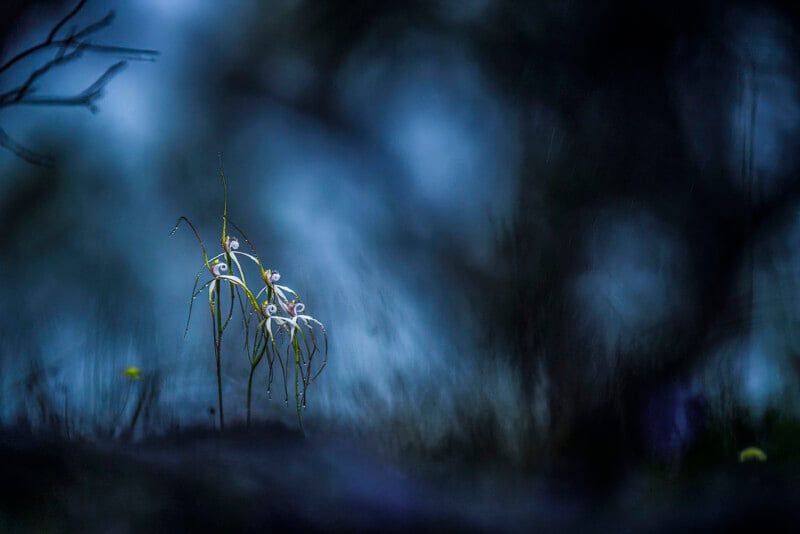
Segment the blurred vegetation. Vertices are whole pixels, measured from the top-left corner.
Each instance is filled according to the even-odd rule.
[[[725,162],[732,133],[723,102],[744,104],[738,80],[740,66],[713,4],[683,1],[666,4],[534,2],[497,1],[480,17],[454,18],[455,2],[391,2],[308,0],[286,4],[256,4],[241,23],[244,46],[214,50],[213,78],[200,91],[212,128],[185,142],[213,145],[215,136],[240,118],[230,112],[232,102],[255,96],[319,121],[337,134],[372,144],[357,123],[340,110],[337,100],[342,69],[361,46],[376,56],[394,57],[400,37],[428,33],[455,44],[474,60],[492,90],[514,111],[522,157],[515,174],[515,202],[510,219],[492,222],[496,235],[491,263],[478,265],[433,222],[424,246],[405,227],[407,212],[397,226],[400,259],[432,250],[449,294],[470,296],[470,311],[484,327],[473,335],[477,354],[509,364],[523,391],[515,413],[500,413],[494,407],[458,405],[447,428],[438,434],[406,413],[395,413],[366,432],[407,454],[473,466],[512,461],[531,471],[568,470],[592,474],[602,483],[624,476],[634,466],[643,464],[688,475],[735,463],[740,449],[756,444],[768,454],[767,464],[798,461],[798,419],[791,407],[768,409],[762,418],[737,401],[732,391],[708,393],[701,426],[666,459],[653,453],[645,438],[648,428],[642,411],[658,391],[688,382],[703,369],[720,340],[747,336],[753,324],[752,290],[740,281],[754,243],[786,221],[800,203],[800,187],[794,179],[772,195],[753,195],[753,190],[734,185],[743,178]],[[583,248],[587,230],[600,220],[605,209],[626,216],[644,211],[687,246],[680,251],[688,272],[680,309],[628,343],[601,348],[602,333],[579,329],[581,310],[572,293],[575,278],[590,267]],[[102,181],[89,177],[91,187],[79,191],[64,175],[34,173],[14,178],[0,207],[0,247],[26,264],[35,252],[14,235],[23,235],[25,218],[34,218],[43,230],[32,237],[36,245],[63,243],[50,257],[73,282],[69,290],[79,295],[99,289],[80,275],[85,264],[103,265],[115,278],[101,289],[110,295],[109,309],[124,309],[121,295],[138,294],[140,308],[153,304],[121,252],[103,250],[73,236],[102,233],[102,225],[79,217],[105,201]],[[122,401],[125,386],[109,373],[107,385],[97,386],[94,435],[122,438],[134,427],[147,434],[146,412],[158,404],[158,378],[146,372],[126,406]],[[74,436],[76,424],[54,378],[36,365],[24,382],[26,405],[19,424]],[[265,58],[282,57],[290,52],[308,61],[316,77],[301,94],[281,94],[264,82]],[[705,160],[696,158],[678,100],[685,89],[705,105],[693,126],[704,139]],[[28,296],[22,287],[5,289],[8,300],[22,303],[16,312],[32,325],[49,292]],[[164,187],[175,195],[197,183],[186,155],[176,154],[177,179]],[[106,313],[96,328],[124,332],[132,313]],[[420,395],[423,415],[437,410],[435,395]],[[156,332],[155,320],[139,317],[140,332]],[[215,193],[200,192],[197,205],[216,203]],[[691,61],[705,54],[712,68],[704,72]],[[686,64],[689,90],[682,86],[677,71]],[[795,10],[771,3],[776,12],[796,16]],[[743,147],[742,159],[753,162],[752,148]],[[517,442],[509,443],[509,420]],[[792,152],[800,142],[795,138],[786,147]]]
[[[54,369],[46,369],[37,358],[29,358],[29,369],[22,382],[16,385],[22,390],[17,395],[25,401],[17,407],[10,426],[17,432],[43,434],[53,438],[82,441],[87,440],[112,440],[129,441],[135,437],[139,439],[162,431],[163,422],[159,420],[161,379],[157,372],[138,372],[135,376],[126,369],[120,369],[118,376],[103,374],[104,379],[93,381],[94,390],[90,392],[82,391],[78,401],[69,397],[76,392],[62,381],[56,381]]]

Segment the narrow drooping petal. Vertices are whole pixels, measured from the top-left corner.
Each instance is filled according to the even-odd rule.
[[[254,263],[261,268],[262,264],[258,258],[250,254],[243,252],[237,251],[233,251],[231,252],[232,256],[241,256],[245,257],[249,259]]]

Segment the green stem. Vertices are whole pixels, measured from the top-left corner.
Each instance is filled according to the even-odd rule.
[[[247,416],[246,423],[248,429],[250,427],[251,417],[251,399],[252,385],[254,374],[256,369],[256,365],[251,365],[251,368],[248,381],[247,394],[246,405],[247,403]]]
[[[217,333],[215,344],[216,370],[217,375],[218,397],[220,424],[220,431],[224,431],[224,421],[223,400],[221,378],[221,347],[223,330],[222,326],[221,311],[221,304],[220,291],[221,285],[219,280],[215,280],[217,299],[216,313]]]
[[[247,412],[247,417],[246,424],[248,428],[250,427],[251,415],[251,405],[252,385],[254,374],[267,349],[267,340],[264,336],[262,346],[262,339],[257,331],[253,344],[253,351],[254,356],[251,359],[251,368],[248,381],[246,404]]]
[[[295,354],[295,396],[297,412],[300,429],[303,430],[302,423],[301,408],[299,396],[299,384],[300,362],[300,352],[298,338],[299,337],[295,336],[293,341],[293,345]]]

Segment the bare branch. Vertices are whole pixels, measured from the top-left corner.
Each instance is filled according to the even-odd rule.
[[[153,61],[159,54],[157,50],[141,49],[92,43],[80,40],[110,25],[115,17],[114,11],[107,14],[104,18],[88,26],[64,39],[53,39],[53,31],[46,41],[22,51],[5,63],[0,66],[0,75],[16,63],[29,56],[49,48],[60,48],[59,54],[63,54],[65,49],[72,48],[78,48],[89,51],[123,56],[127,59],[147,61]]]
[[[80,39],[98,31],[110,25],[113,21],[115,17],[115,13],[111,10],[104,18],[96,22],[91,24],[82,30],[76,33],[73,37],[74,40]]]
[[[139,61],[155,61],[155,57],[160,54],[157,50],[141,49],[117,46],[89,43],[84,41],[79,44],[83,50],[91,52],[102,53],[116,56],[125,59]]]
[[[8,135],[1,127],[0,129],[0,145],[16,155],[18,157],[32,164],[49,167],[53,165],[53,158],[47,155],[34,152],[17,143],[12,139]]]
[[[23,84],[15,88],[0,94],[0,107],[7,107],[17,103],[21,102],[24,97],[33,92],[32,83],[45,74],[54,67],[71,61],[79,57],[84,49],[78,47],[70,53],[63,53],[64,48],[54,59],[49,61],[39,68],[32,72]]]
[[[28,56],[45,49],[51,46],[51,43],[47,42],[34,46],[22,51],[0,66],[0,74],[1,74],[15,64]]]
[[[22,51],[0,66],[0,74],[8,69],[16,63],[29,56],[37,52],[56,45],[55,37],[59,30],[70,20],[84,7],[88,0],[80,0],[73,10],[71,11],[55,25],[48,35],[47,39],[43,42],[39,44]]]
[[[101,98],[109,81],[127,65],[127,60],[154,61],[159,52],[154,50],[143,49],[93,43],[85,39],[111,25],[115,17],[114,11],[109,12],[106,16],[79,29],[70,30],[65,37],[57,38],[59,33],[87,4],[89,0],[79,0],[75,7],[54,25],[44,41],[20,52],[4,63],[0,64],[0,75],[16,64],[42,51],[56,49],[54,57],[33,69],[25,80],[15,87],[0,92],[0,109],[18,105],[63,106],[79,106],[88,108],[93,113],[97,111],[96,101]],[[103,74],[82,92],[76,95],[34,96],[37,81],[53,69],[80,58],[84,52],[89,52],[116,56],[122,59],[107,68]],[[23,147],[11,139],[5,131],[0,128],[0,145],[26,161],[39,165],[52,164],[49,157],[37,154]]]
[[[98,110],[94,102],[102,96],[105,86],[110,80],[114,76],[124,69],[127,64],[127,61],[120,61],[109,67],[93,84],[77,95],[64,97],[60,96],[42,97],[23,97],[15,103],[21,104],[53,106],[84,106],[94,113]]]
[[[52,42],[60,29],[70,20],[84,7],[88,0],[80,0],[76,6],[63,18],[55,25],[49,34],[46,42]]]
[[[127,63],[126,61],[120,61],[109,67],[92,85],[91,85],[81,93],[81,96],[85,98],[97,98],[101,95],[104,88],[110,79],[126,67]]]

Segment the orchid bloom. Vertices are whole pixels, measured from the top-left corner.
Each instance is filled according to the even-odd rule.
[[[295,332],[300,331],[302,334],[301,325],[313,330],[311,322],[319,326],[324,336],[326,336],[326,330],[324,325],[320,321],[313,317],[303,313],[305,310],[305,305],[301,302],[294,300],[287,302],[279,300],[280,307],[286,313],[286,317],[278,314],[279,307],[272,303],[265,301],[260,308],[264,319],[259,325],[265,327],[266,333],[273,340],[272,325],[275,324],[285,329],[289,334],[290,342],[294,341]],[[312,342],[316,345],[312,333]]]
[[[211,260],[208,266],[211,273],[214,278],[205,284],[193,295],[198,295],[205,287],[209,287],[209,303],[213,306],[214,297],[216,290],[216,284],[213,284],[214,281],[223,280],[228,282],[244,291],[245,295],[252,305],[257,308],[257,298],[248,287],[244,279],[244,273],[240,265],[233,252],[231,252],[231,259],[237,267],[240,275],[226,274],[229,269],[228,265],[224,262],[220,260],[221,254]],[[238,248],[238,242],[234,237],[230,244],[236,244],[230,248],[232,251]]]
[[[297,314],[303,312],[306,306],[302,302],[298,302],[293,300],[289,303],[285,303],[281,302],[281,305],[286,312],[288,314],[292,317],[297,317]]]
[[[216,259],[212,262],[212,266],[211,271],[214,277],[218,277],[223,276],[223,273],[227,272],[228,268],[227,264]]]
[[[295,331],[300,329],[299,321],[302,320],[305,326],[311,328],[310,323],[316,323],[322,329],[323,335],[325,332],[325,328],[323,324],[315,318],[309,315],[303,314],[305,307],[304,303],[293,300],[289,302],[280,301],[280,305],[289,317],[277,317],[280,325],[287,324],[291,325],[290,340],[293,340]]]
[[[242,282],[246,285],[244,272],[241,265],[238,260],[237,256],[239,247],[239,243],[238,238],[227,235],[222,244],[224,252],[223,255],[230,259],[231,262],[235,264]]]
[[[279,284],[282,275],[276,270],[265,268],[253,245],[243,232],[227,215],[228,200],[227,183],[220,160],[220,175],[222,180],[224,195],[220,244],[223,251],[211,257],[196,228],[188,218],[180,216],[170,235],[183,223],[189,226],[202,250],[203,264],[196,276],[190,302],[186,328],[188,333],[194,299],[207,289],[213,324],[212,330],[217,371],[217,391],[219,410],[220,429],[224,429],[222,382],[220,362],[223,335],[237,309],[242,313],[246,349],[250,354],[251,367],[247,393],[247,419],[249,424],[252,380],[257,366],[265,354],[269,365],[268,385],[272,383],[273,364],[276,359],[281,366],[288,403],[288,387],[289,351],[294,350],[295,380],[295,393],[299,420],[301,407],[305,407],[306,389],[326,365],[328,348],[326,328],[322,323],[304,312],[306,307],[292,288]],[[258,269],[264,285],[255,295],[247,282],[243,265],[249,261]],[[278,326],[277,334],[286,333],[289,341],[285,364],[272,326]],[[324,350],[324,359],[312,377],[312,360],[319,350]],[[229,226],[237,231],[249,248],[249,252],[240,251],[240,239],[227,233]],[[230,303],[227,307],[222,298],[222,281],[229,283]],[[318,347],[314,328],[319,328],[324,338],[324,347]],[[126,369],[126,376],[132,379],[139,376],[138,368]],[[204,269],[208,271],[212,278],[199,285]],[[254,331],[250,329],[253,316],[259,316],[258,328]],[[226,308],[227,318],[222,317],[222,309]],[[252,333],[252,348],[248,345]],[[299,386],[302,379],[302,397]]]
[[[276,270],[267,269],[263,271],[262,276],[266,286],[260,290],[256,297],[257,299],[264,292],[270,293],[270,291],[276,295],[281,303],[288,302],[289,300],[287,294],[293,295],[294,297],[299,298],[296,292],[288,286],[277,284],[281,277],[280,273]]]
[[[226,237],[224,244],[224,248],[226,252],[230,254],[239,249],[239,243],[238,238],[229,236]]]

